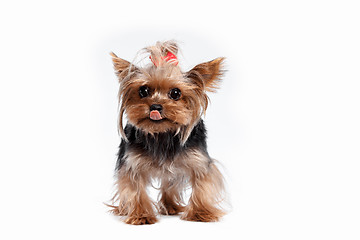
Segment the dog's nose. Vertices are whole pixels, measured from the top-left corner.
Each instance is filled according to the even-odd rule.
[[[162,105],[158,104],[154,104],[150,106],[150,111],[152,111],[156,110],[160,112],[161,112],[162,108]]]

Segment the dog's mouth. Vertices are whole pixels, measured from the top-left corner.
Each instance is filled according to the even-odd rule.
[[[154,111],[151,111],[149,115],[148,116],[141,119],[136,123],[139,124],[140,124],[146,121],[149,121],[153,123],[158,124],[162,123],[166,121],[167,122],[171,122],[173,121],[169,121],[171,120],[167,118],[162,116],[161,115],[158,111],[155,112],[158,112],[159,113],[153,113]]]
[[[155,121],[159,121],[164,119],[163,118],[160,113],[160,112],[156,110],[152,110],[154,111],[151,111],[149,116],[151,120]]]

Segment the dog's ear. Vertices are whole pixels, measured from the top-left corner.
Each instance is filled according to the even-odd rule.
[[[208,91],[215,92],[219,85],[222,75],[223,77],[224,71],[223,66],[225,58],[220,57],[208,62],[202,63],[197,65],[192,69],[185,74],[187,78],[191,79],[192,81],[204,90]]]
[[[119,79],[120,82],[131,73],[136,71],[137,68],[129,62],[125,60],[120,58],[115,54],[112,51],[110,54],[112,57],[112,59],[116,75],[120,78]]]

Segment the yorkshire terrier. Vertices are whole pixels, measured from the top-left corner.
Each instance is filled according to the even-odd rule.
[[[206,92],[214,92],[218,86],[224,71],[223,66],[224,58],[217,58],[211,61],[199,64],[187,72],[182,72],[179,66],[177,57],[178,47],[175,41],[157,42],[155,46],[144,48],[150,56],[151,62],[145,67],[139,67],[111,53],[113,64],[120,83],[119,96],[119,130],[122,138],[118,153],[116,168],[116,193],[112,200],[112,212],[117,215],[125,217],[125,223],[137,225],[156,223],[157,219],[154,209],[158,210],[161,215],[176,215],[182,212],[181,219],[191,221],[211,222],[219,220],[225,213],[220,204],[223,200],[224,188],[223,176],[215,165],[215,160],[210,157],[207,151],[206,136],[206,128],[201,117],[206,111],[209,99]],[[152,184],[152,180],[158,180],[160,184],[159,203],[155,204],[147,194],[147,187]],[[192,191],[186,206],[184,198],[184,192],[190,186]],[[123,114],[127,115],[127,125],[123,128]]]

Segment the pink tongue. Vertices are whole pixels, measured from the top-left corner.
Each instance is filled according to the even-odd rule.
[[[160,111],[154,110],[150,112],[150,119],[155,120],[161,120],[162,118],[159,112]]]

